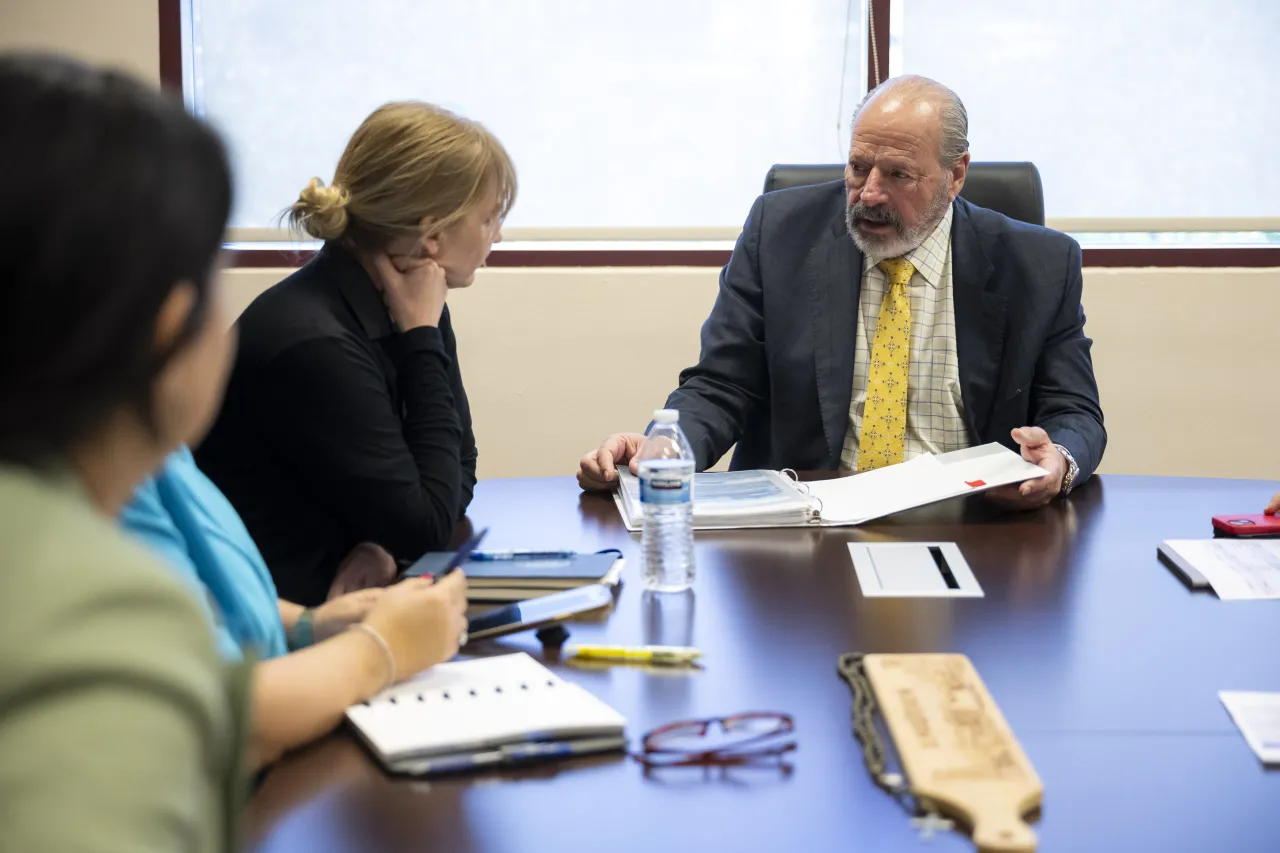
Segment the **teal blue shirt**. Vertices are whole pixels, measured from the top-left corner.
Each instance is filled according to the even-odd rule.
[[[125,528],[154,549],[196,593],[211,618],[222,656],[233,661],[242,658],[244,648],[253,648],[260,660],[284,655],[288,651],[285,633],[279,614],[276,588],[262,556],[233,506],[216,486],[198,468],[189,450],[184,447],[172,454],[158,474],[141,485],[120,518]]]

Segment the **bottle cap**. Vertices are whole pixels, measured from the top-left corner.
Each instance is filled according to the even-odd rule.
[[[679,416],[678,410],[672,409],[661,409],[654,412],[654,422],[660,424],[673,424],[678,422]]]

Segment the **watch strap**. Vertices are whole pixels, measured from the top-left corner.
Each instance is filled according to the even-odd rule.
[[[297,650],[310,646],[314,640],[314,608],[305,608],[294,624],[286,633],[287,644],[290,650]]]
[[[1065,447],[1059,444],[1054,444],[1054,446],[1063,456],[1067,463],[1067,470],[1064,474],[1061,486],[1060,497],[1067,497],[1074,486],[1075,481],[1079,472],[1079,468],[1078,464],[1069,450]]]

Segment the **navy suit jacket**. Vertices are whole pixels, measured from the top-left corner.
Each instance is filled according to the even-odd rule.
[[[716,302],[702,329],[700,362],[681,373],[680,385],[666,403],[681,412],[681,424],[695,450],[699,471],[713,464],[736,442],[733,469],[836,469],[849,423],[863,257],[846,230],[843,181],[771,192],[756,200],[721,279]],[[954,203],[951,244],[957,354],[965,419],[971,444],[997,442],[1016,449],[1010,431],[1021,426],[1039,426],[1073,455],[1079,466],[1078,484],[1089,477],[1102,459],[1106,437],[1081,304],[1081,249],[1068,235],[1023,223],[958,199]]]

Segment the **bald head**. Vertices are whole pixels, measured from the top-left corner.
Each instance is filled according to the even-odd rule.
[[[903,75],[886,81],[867,93],[854,112],[853,121],[855,132],[860,118],[866,113],[877,113],[877,118],[887,119],[910,126],[936,137],[939,162],[943,169],[949,169],[956,165],[968,150],[967,132],[968,124],[967,111],[957,94],[947,87],[929,78],[917,75]]]

